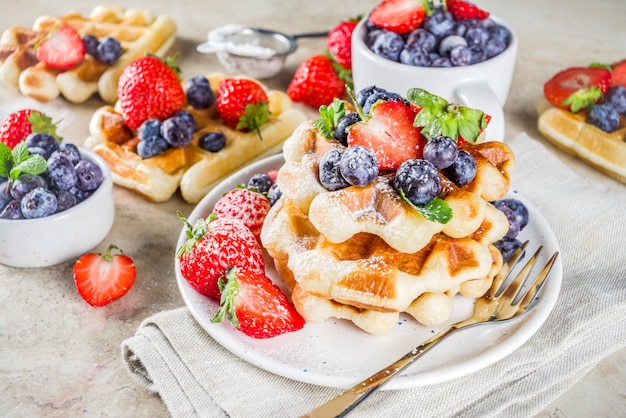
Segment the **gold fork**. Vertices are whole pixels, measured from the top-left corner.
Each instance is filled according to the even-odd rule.
[[[528,242],[526,240],[503,266],[500,272],[496,275],[490,288],[482,297],[476,300],[473,315],[468,319],[452,324],[406,354],[400,359],[332,399],[305,414],[302,418],[340,417],[344,416],[369,396],[390,380],[408,367],[416,360],[440,342],[457,331],[472,326],[493,322],[501,322],[516,318],[531,310],[535,297],[540,290],[552,267],[558,255],[558,251],[554,253],[543,269],[537,275],[529,286],[525,286],[528,276],[544,246],[539,247],[533,255],[521,269],[515,278],[509,281],[508,276],[523,254]]]

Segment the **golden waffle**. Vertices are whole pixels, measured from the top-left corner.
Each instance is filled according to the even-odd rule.
[[[296,307],[307,321],[316,322],[332,317],[346,319],[371,334],[383,334],[393,328],[402,312],[406,312],[423,324],[434,325],[447,320],[454,308],[453,298],[458,294],[474,298],[483,294],[502,265],[502,256],[492,244],[506,234],[509,226],[505,215],[489,202],[503,197],[508,191],[510,175],[515,163],[513,154],[505,144],[492,142],[463,146],[477,160],[477,177],[469,184],[459,188],[443,177],[444,188],[441,196],[453,210],[454,216],[448,224],[440,224],[426,220],[397,194],[390,184],[390,177],[380,175],[375,182],[365,187],[349,187],[329,193],[317,180],[317,161],[328,149],[343,146],[335,141],[321,138],[311,121],[299,126],[283,146],[285,163],[278,173],[277,181],[283,195],[271,209],[265,221],[261,237],[264,246],[274,260],[278,273],[292,291],[292,298]]]
[[[185,107],[193,114],[196,121],[197,129],[189,146],[182,148],[170,148],[163,153],[151,158],[143,159],[135,152],[137,140],[135,132],[125,125],[121,113],[111,106],[104,106],[95,112],[90,122],[90,136],[84,143],[85,148],[93,150],[105,160],[111,169],[113,180],[116,184],[134,191],[155,202],[167,201],[180,188],[182,196],[188,203],[197,204],[217,181],[257,157],[279,151],[283,142],[305,118],[304,114],[295,108],[286,94],[275,90],[267,91],[271,115],[268,122],[261,126],[262,141],[255,132],[240,132],[226,126],[216,113],[215,105],[205,110],[197,110],[189,106]],[[209,131],[222,131],[226,138],[226,145],[221,151],[214,153],[204,150],[198,146],[199,137]],[[215,92],[224,75],[215,73],[207,76]]]
[[[542,135],[557,147],[573,155],[607,175],[626,184],[626,117],[620,115],[620,124],[616,131],[608,133],[586,122],[583,112],[576,114],[552,106],[545,99],[538,104],[538,128]]]
[[[32,28],[12,27],[6,30],[0,39],[0,78],[7,84],[17,86],[22,94],[41,101],[49,101],[61,95],[75,103],[82,103],[96,93],[108,103],[114,103],[117,98],[117,83],[122,70],[134,59],[149,52],[162,57],[173,43],[175,38],[176,26],[172,19],[164,15],[155,16],[147,10],[126,8],[106,5],[101,5],[94,8],[88,17],[72,12],[59,16],[41,16],[35,22]],[[35,43],[45,36],[52,30],[63,24],[70,25],[76,29],[81,36],[89,34],[101,39],[107,35],[116,38],[122,46],[123,52],[118,61],[112,65],[106,65],[86,54],[84,61],[70,70],[62,72],[48,68],[44,63],[38,62],[34,52]]]

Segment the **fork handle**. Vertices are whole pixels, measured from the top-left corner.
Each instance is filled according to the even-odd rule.
[[[302,418],[317,418],[340,417],[344,416],[369,396],[380,388],[392,378],[401,372],[436,345],[457,330],[458,328],[454,326],[450,326],[432,337],[428,340],[415,348],[393,363],[362,381],[351,388],[346,390],[336,397],[317,407],[302,416]]]

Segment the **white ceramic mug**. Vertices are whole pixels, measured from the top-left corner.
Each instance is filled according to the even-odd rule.
[[[413,66],[392,61],[376,55],[365,45],[364,38],[366,31],[364,18],[355,28],[352,38],[352,68],[355,93],[371,84],[405,96],[409,88],[422,88],[447,100],[481,110],[492,117],[485,134],[487,141],[504,141],[505,123],[503,108],[510,88],[515,65],[518,46],[517,37],[510,26],[497,17],[490,15],[493,20],[507,28],[512,35],[507,49],[500,54],[488,60],[468,66],[438,68]]]

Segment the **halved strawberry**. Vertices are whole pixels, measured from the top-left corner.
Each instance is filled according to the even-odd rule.
[[[85,48],[82,40],[76,29],[68,25],[63,25],[54,30],[36,46],[36,55],[38,60],[46,64],[48,67],[59,70],[67,70],[72,68],[83,60],[85,55]]]
[[[575,113],[581,110],[590,108],[594,104],[600,100],[610,87],[611,83],[611,71],[605,68],[595,67],[571,67],[559,72],[544,84],[544,95],[549,102],[556,107],[562,108]]]
[[[220,198],[213,208],[213,212],[222,217],[236,219],[240,221],[249,228],[259,243],[260,241],[260,235],[264,220],[270,208],[270,203],[266,196],[260,193],[244,188],[237,188],[232,190]]]
[[[614,87],[619,85],[625,87],[626,87],[626,60],[623,60],[613,65],[612,76],[611,86]]]
[[[136,268],[132,259],[125,255],[116,245],[109,245],[104,255],[97,253],[88,253],[80,257],[73,266],[73,276],[78,292],[84,300],[94,307],[104,306],[126,294],[134,284],[136,276]],[[118,254],[112,254],[112,250],[119,250]]]
[[[225,217],[219,217],[215,214],[211,214],[207,219],[199,218],[193,227],[179,211],[178,215],[187,227],[188,241],[179,248],[176,255],[179,259],[180,273],[196,291],[206,296],[220,300],[220,291],[217,280],[225,274],[226,269],[233,266],[246,267],[254,271],[263,272],[265,267],[262,250],[258,242],[250,230],[238,220]]]
[[[489,16],[489,12],[484,11],[472,3],[464,0],[446,0],[445,4],[447,9],[452,15],[456,20],[464,20],[475,19],[484,20]]]
[[[366,117],[364,121],[356,123],[349,131],[347,140],[349,146],[360,145],[372,150],[376,156],[380,170],[396,170],[403,161],[422,157],[422,151],[425,141],[418,127],[414,127],[415,112],[409,107],[398,101],[384,101],[373,105],[370,112],[370,117]]]
[[[371,23],[377,26],[399,34],[404,34],[409,32],[418,27],[422,22],[426,15],[431,13],[433,7],[430,1],[426,0],[383,0],[379,5],[374,8],[370,14],[369,19]]]
[[[222,321],[226,316],[234,327],[246,335],[256,338],[269,338],[286,333],[296,331],[304,327],[305,321],[282,291],[263,273],[243,267],[234,267],[228,269],[224,278],[220,279],[221,298],[220,307],[216,315],[212,318],[212,322],[217,323]]]

